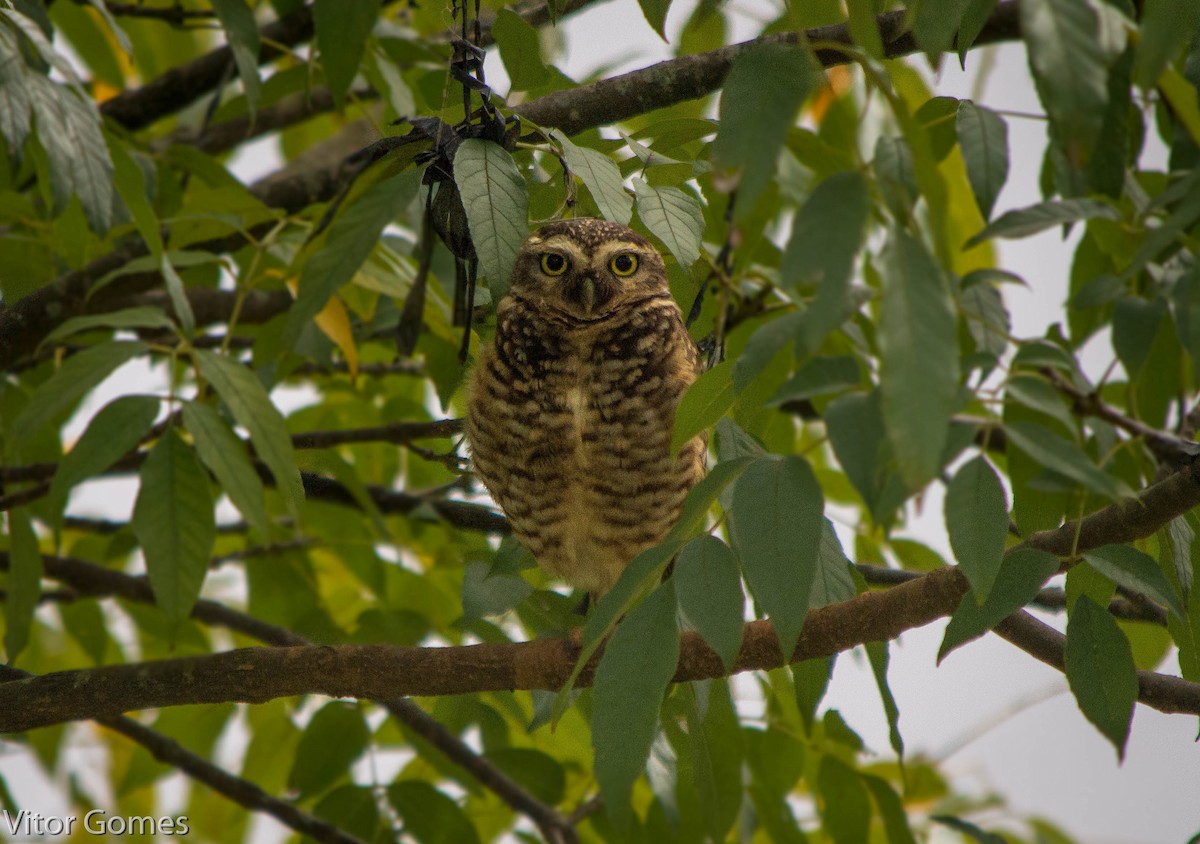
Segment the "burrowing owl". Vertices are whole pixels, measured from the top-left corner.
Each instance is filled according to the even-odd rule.
[[[591,218],[548,223],[524,242],[515,266],[510,292],[499,302],[496,338],[482,353],[475,369],[466,423],[476,471],[508,517],[515,533],[546,570],[597,597],[609,591],[633,556],[661,540],[678,517],[687,491],[703,476],[707,441],[701,435],[686,443],[674,460],[669,452],[678,400],[700,372],[700,355],[683,324],[679,308],[669,293],[662,257],[645,239],[624,226]]]

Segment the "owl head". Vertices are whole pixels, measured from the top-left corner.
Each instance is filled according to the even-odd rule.
[[[555,221],[542,227],[524,241],[514,269],[511,292],[570,323],[586,324],[600,321],[629,305],[643,301],[647,296],[668,290],[663,260],[655,248],[636,232],[619,224],[590,218]]]

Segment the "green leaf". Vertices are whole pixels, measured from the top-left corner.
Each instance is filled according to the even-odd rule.
[[[968,0],[918,0],[909,6],[912,20],[912,30],[918,44],[931,61],[952,47],[960,19]]]
[[[1021,31],[1038,93],[1057,135],[1057,143],[1074,169],[1083,169],[1099,141],[1108,98],[1107,83],[1107,61],[1100,37],[1098,16],[1086,0],[1042,0],[1019,4]]]
[[[323,791],[347,774],[350,766],[365,750],[370,739],[370,732],[358,707],[351,703],[333,701],[324,705],[313,715],[300,739],[288,779],[288,788],[299,792],[301,798],[310,797]]]
[[[882,363],[883,416],[900,472],[910,489],[918,489],[939,471],[951,415],[958,402],[959,356],[957,338],[957,322],[943,273],[916,239],[896,230],[883,255],[883,297],[879,341]]]
[[[637,0],[646,20],[660,37],[665,41],[665,21],[671,0]]]
[[[734,61],[724,84],[719,107],[719,128],[712,150],[714,164],[728,188],[737,187],[737,209],[743,216],[752,210],[758,197],[775,173],[778,155],[800,108],[820,79],[809,53],[802,47],[780,44],[767,44],[744,51]]]
[[[259,79],[258,72],[260,37],[253,12],[245,0],[212,0],[212,5],[225,31],[227,41],[233,54],[249,110],[253,115],[259,98]],[[335,97],[339,97],[345,89],[338,90],[333,85],[333,75],[328,75]],[[323,56],[326,60],[326,68],[328,73],[328,57],[324,52],[324,42],[322,42]],[[323,4],[318,0],[317,7]],[[356,4],[352,2],[343,6]],[[357,5],[371,5],[361,3]]]
[[[877,18],[878,9],[875,0],[847,0],[849,30],[854,42],[863,48],[870,56],[878,61],[882,61],[885,57],[881,36],[879,30]]]
[[[829,519],[824,517],[817,570],[810,595],[809,604],[810,609],[851,599],[858,593],[850,571],[850,563],[845,553]]]
[[[1166,301],[1159,299],[1147,300],[1132,296],[1124,296],[1115,303],[1112,320],[1112,341],[1113,347],[1131,380],[1137,376],[1147,358],[1168,309]]]
[[[855,771],[832,754],[825,754],[821,760],[817,780],[817,790],[821,798],[820,804],[823,829],[835,844],[861,844],[867,840],[871,816],[870,802],[865,787]]]
[[[91,228],[98,234],[105,234],[110,226],[113,201],[113,169],[104,140],[98,109],[82,85],[72,65],[56,52],[46,37],[31,19],[16,11],[0,7],[0,15],[20,30],[41,56],[67,79],[68,84],[59,84],[40,72],[28,67],[19,46],[5,28],[0,36],[0,63],[6,65],[0,80],[6,90],[0,101],[0,130],[18,150],[32,125],[49,162],[49,176],[56,212],[64,209],[73,193],[80,199]],[[19,94],[12,86],[20,86]]]
[[[666,687],[676,670],[679,657],[679,634],[676,621],[676,601],[673,584],[667,581],[631,612],[617,627],[605,650],[596,672],[593,693],[592,742],[595,753],[594,771],[605,805],[618,827],[627,827],[631,816],[630,794],[632,787],[645,765],[657,728],[660,710]]]
[[[499,145],[482,139],[468,139],[459,146],[454,159],[454,176],[466,214],[472,241],[485,279],[495,302],[507,292],[517,255],[528,232],[528,197],[526,185],[511,155]]]
[[[766,322],[757,327],[734,362],[733,379],[734,390],[739,395],[749,388],[768,369],[779,371],[770,365],[778,360],[777,367],[790,366],[792,355],[784,353],[785,347],[793,341],[804,322],[804,313],[792,312]]]
[[[963,597],[947,625],[937,658],[939,663],[951,652],[961,645],[982,635],[993,628],[1009,615],[1031,602],[1042,587],[1059,569],[1059,558],[1045,552],[1026,548],[1017,548],[1005,556],[986,600],[980,603],[972,589]]]
[[[409,779],[396,782],[387,788],[388,800],[404,823],[404,830],[421,844],[479,844],[479,835],[472,821],[455,801],[429,783],[420,780]]]
[[[960,297],[961,308],[969,331],[978,351],[1000,358],[1007,349],[1009,332],[1011,328],[1009,315],[1000,292],[991,282],[980,281],[962,289]]]
[[[917,844],[909,823],[908,816],[902,801],[890,784],[883,777],[867,774],[861,774],[862,779],[871,793],[884,824],[889,844]]]
[[[733,364],[726,361],[701,374],[683,395],[677,407],[671,444],[671,456],[677,455],[684,444],[716,422],[732,405],[736,397],[732,378]]]
[[[1094,218],[1120,220],[1120,215],[1113,207],[1103,202],[1087,199],[1068,199],[1060,201],[1047,201],[1025,208],[1006,212],[966,242],[964,248],[970,248],[992,237],[1014,239],[1027,237],[1053,227]]]
[[[1019,422],[1006,425],[1005,430],[1010,442],[1047,468],[1081,484],[1091,491],[1112,499],[1117,499],[1129,494],[1128,488],[1119,480],[1109,475],[1094,463],[1089,456],[1074,443],[1050,431],[1037,423]]]
[[[104,133],[113,166],[113,184],[152,255],[159,256],[163,253],[163,245],[158,218],[147,194],[146,177],[124,144],[112,134]]]
[[[371,33],[380,14],[382,0],[315,0],[313,12],[316,36],[321,60],[335,105],[340,110],[343,105],[346,93],[358,71],[359,64],[364,52],[367,39]]]
[[[1138,680],[1130,644],[1112,616],[1086,596],[1079,596],[1068,620],[1064,658],[1068,682],[1082,712],[1116,748],[1119,760],[1123,760],[1125,746],[1138,693]]]
[[[675,563],[673,575],[680,613],[691,628],[696,630],[720,657],[727,669],[731,671],[742,642],[744,601],[737,559],[727,545],[718,538],[705,534],[689,542],[681,551]]]
[[[115,370],[133,358],[148,351],[150,347],[140,342],[108,342],[90,348],[66,359],[58,371],[39,386],[28,403],[12,424],[12,449],[16,450],[47,426],[58,421],[84,396],[90,392]]]
[[[43,575],[43,561],[28,511],[21,506],[8,511],[8,522],[10,549],[7,589],[4,618],[6,626],[4,642],[8,665],[12,665],[28,642],[30,630],[41,593],[41,579]]]
[[[554,137],[561,145],[564,157],[571,171],[580,177],[591,193],[597,207],[604,218],[627,226],[632,218],[633,198],[625,189],[619,167],[611,158],[600,151],[574,144],[562,133],[554,133]]]
[[[1141,593],[1169,609],[1182,620],[1186,620],[1187,614],[1182,598],[1168,580],[1152,557],[1128,545],[1109,544],[1082,554],[1087,563],[1102,574],[1124,587]]]
[[[140,483],[132,518],[133,530],[143,550],[147,571],[157,604],[171,626],[176,626],[190,615],[209,567],[211,550],[216,536],[213,503],[207,475],[191,448],[185,443],[173,427],[169,427],[150,453],[140,470]]]
[[[976,457],[961,466],[947,487],[944,505],[946,526],[954,553],[979,602],[985,602],[1001,566],[1008,529],[1008,507],[1004,490],[996,473],[983,457]]]
[[[562,802],[566,787],[566,773],[562,764],[552,756],[535,748],[513,747],[505,747],[485,752],[485,758],[531,792],[536,798],[549,805],[554,806]]]
[[[136,448],[141,439],[150,429],[159,411],[160,400],[157,396],[129,395],[114,399],[96,413],[75,445],[63,456],[53,478],[50,493],[51,500],[64,503],[70,489],[83,480],[105,470],[128,452]]]
[[[649,231],[661,240],[683,268],[687,268],[699,258],[704,230],[704,215],[699,203],[692,195],[674,187],[654,188],[642,179],[633,179],[638,214]]]
[[[104,20],[122,50],[128,55],[132,55],[133,47],[128,35],[119,25],[103,0],[87,0],[88,5]]]
[[[492,30],[502,61],[510,79],[512,91],[528,91],[539,86],[547,79],[549,72],[541,56],[540,36],[537,30],[519,15],[508,9],[500,9],[492,25]]]
[[[747,467],[735,483],[729,515],[730,536],[752,594],[758,604],[769,616],[778,635],[783,653],[790,654],[794,651],[802,629],[817,568],[822,535],[824,502],[821,489],[807,461],[795,455],[782,458],[768,456],[757,459]]]
[[[885,520],[906,498],[906,490],[895,470],[883,423],[880,392],[877,388],[869,393],[851,393],[836,399],[827,406],[824,416],[829,436],[836,457],[851,482],[876,520]]]
[[[71,318],[60,324],[44,338],[39,348],[72,335],[97,328],[153,328],[172,329],[174,325],[161,309],[149,306],[140,306],[104,313]]]
[[[883,641],[865,642],[865,646],[887,719],[889,728],[889,742],[898,759],[904,760],[904,745],[899,729],[899,710],[889,685],[887,675],[889,660],[888,643]]]
[[[194,402],[183,402],[182,415],[185,428],[192,434],[197,453],[204,464],[214,475],[220,488],[252,527],[264,540],[270,537],[270,525],[264,503],[263,484],[251,462],[245,446],[215,410],[205,405]]]
[[[908,219],[919,193],[913,152],[903,138],[882,135],[877,139],[872,167],[875,171],[877,184],[887,206],[899,220]]]
[[[521,577],[501,574],[492,574],[488,563],[475,562],[468,563],[463,573],[462,594],[463,615],[470,619],[477,619],[501,614],[517,606],[533,592],[533,588]]]
[[[297,298],[290,309],[283,342],[286,347],[293,347],[303,328],[321,311],[334,292],[350,281],[375,248],[385,227],[401,214],[417,193],[420,177],[414,170],[384,179],[370,187],[353,204],[334,219],[325,235],[323,245],[305,261],[299,280]]]
[[[189,338],[195,333],[195,318],[190,302],[187,297],[184,283],[172,264],[168,254],[165,253],[161,256],[158,269],[163,277],[165,287],[169,298],[178,318],[183,335]]]
[[[1009,166],[1007,127],[1003,119],[993,111],[967,100],[959,101],[956,119],[956,131],[966,166],[968,177],[978,205],[985,220],[991,215],[996,199],[1007,178]]]
[[[956,41],[956,45],[961,65],[965,70],[965,58],[989,20],[997,5],[998,0],[968,0],[962,15]]]
[[[749,456],[728,460],[723,460],[709,470],[705,477],[691,489],[685,499],[681,515],[668,535],[668,539],[684,542],[693,537],[704,529],[706,516],[711,506],[730,484],[734,482],[753,461]]]
[[[1200,6],[1190,0],[1146,0],[1141,9],[1140,34],[1134,61],[1134,82],[1145,91],[1155,88],[1164,70],[1178,56],[1189,39],[1193,37],[1200,25]]]
[[[815,285],[817,292],[804,317],[802,346],[805,353],[815,352],[828,333],[841,325],[856,309],[848,296],[850,279],[856,257],[863,244],[870,208],[868,184],[858,172],[845,172],[832,175],[819,184],[794,219],[792,230],[780,267],[781,280],[792,287]]]
[[[862,380],[858,362],[853,356],[846,355],[814,357],[781,386],[775,395],[767,402],[767,406],[777,406],[785,403],[841,391],[857,385]]]
[[[211,385],[230,410],[237,422],[249,432],[252,443],[258,455],[269,468],[290,509],[294,511],[305,495],[295,460],[294,451],[284,418],[272,402],[261,382],[250,370],[231,358],[202,349],[195,349],[193,354],[200,373]]]

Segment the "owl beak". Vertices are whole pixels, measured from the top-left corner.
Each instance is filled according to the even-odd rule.
[[[578,294],[579,303],[586,314],[591,315],[595,306],[596,298],[596,284],[594,279],[590,277],[584,277],[579,285]]]

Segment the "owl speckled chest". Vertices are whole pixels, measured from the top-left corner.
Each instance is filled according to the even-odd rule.
[[[703,474],[706,446],[703,436],[691,440],[674,460],[669,453],[675,410],[680,397],[698,373],[698,353],[681,320],[679,309],[663,285],[648,286],[612,310],[587,321],[515,286],[500,304],[495,342],[483,352],[474,373],[467,428],[476,471],[511,522],[515,533],[548,572],[598,596],[609,590],[631,558],[659,541],[678,517],[685,495]]]

